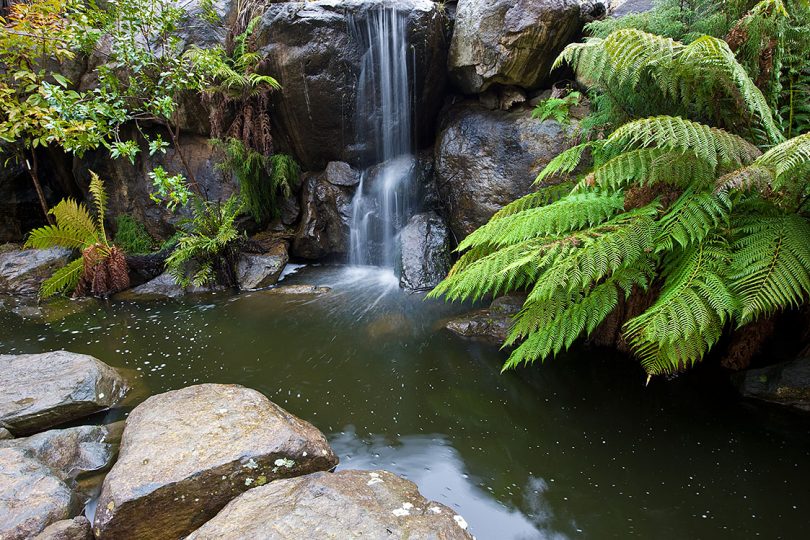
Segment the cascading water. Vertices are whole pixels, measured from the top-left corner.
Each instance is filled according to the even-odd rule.
[[[393,3],[381,2],[379,7],[369,11],[364,16],[350,19],[350,29],[355,39],[366,47],[363,57],[358,85],[356,109],[359,135],[372,144],[374,162],[382,165],[365,170],[352,204],[352,220],[350,230],[350,265],[373,265],[395,270],[398,255],[397,234],[411,214],[411,183],[412,169],[409,157],[413,149],[411,93],[409,84],[408,51],[406,40],[406,13],[397,9]]]

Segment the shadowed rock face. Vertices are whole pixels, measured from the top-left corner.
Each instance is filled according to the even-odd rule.
[[[301,221],[292,243],[292,252],[295,256],[307,259],[318,259],[331,256],[341,256],[347,253],[352,200],[355,187],[330,182],[329,170],[319,174],[309,174],[304,176],[301,198],[302,202],[302,210]]]
[[[448,61],[451,81],[466,94],[480,93],[495,84],[518,86],[527,89],[537,88],[548,77],[553,61],[565,46],[576,38],[582,27],[580,16],[580,3],[576,0],[459,0],[455,25]]]
[[[303,477],[278,481],[247,492],[227,505],[217,516],[187,538],[191,540],[271,538],[275,540],[297,540],[306,538],[339,539],[351,537],[375,539],[422,539],[469,540],[473,538],[466,530],[466,521],[444,505],[425,499],[419,492],[415,484],[387,471],[367,471],[347,470],[334,473],[318,473]]]
[[[268,6],[257,30],[257,44],[266,60],[266,72],[280,81],[283,90],[273,93],[271,117],[276,126],[277,141],[292,150],[306,170],[321,170],[331,161],[343,161],[359,165],[374,153],[365,143],[366,130],[358,127],[355,117],[356,94],[363,47],[351,33],[349,18],[363,19],[371,9],[379,9],[380,5],[395,6],[407,13],[407,42],[414,64],[412,72],[416,135],[418,144],[428,144],[432,137],[436,114],[441,104],[446,74],[446,21],[433,2],[425,0],[386,1],[354,0],[343,1],[325,0],[314,2],[287,2]]]
[[[153,396],[134,409],[128,418],[121,443],[120,457],[104,481],[93,526],[97,538],[127,538],[176,539],[201,526],[231,500],[246,490],[275,480],[333,468],[338,461],[322,434],[314,426],[291,415],[254,390],[234,385],[204,384]]]
[[[61,351],[40,354],[0,355],[0,423],[16,435],[34,432],[76,419],[113,406],[121,399],[128,389],[126,382],[118,372],[91,356]]]
[[[0,448],[0,537],[4,540],[20,540],[32,538],[51,523],[69,518],[77,513],[80,507],[79,502],[69,487],[48,467],[30,455],[26,450],[18,448]]]
[[[801,358],[796,360],[759,369],[749,370],[737,376],[737,384],[740,391],[744,396],[793,407],[810,413],[810,358]]]
[[[572,126],[565,127],[551,120],[541,122],[532,118],[529,111],[521,108],[510,112],[488,110],[477,103],[468,101],[452,107],[447,111],[436,144],[436,181],[447,208],[451,228],[459,241],[487,222],[494,213],[507,204],[533,191],[532,185],[537,175],[551,159],[574,144]]]
[[[401,243],[401,270],[400,285],[404,288],[410,290],[429,290],[436,286],[446,275],[450,267],[450,243],[449,239],[450,231],[444,220],[434,212],[430,212],[414,215],[400,233]]]

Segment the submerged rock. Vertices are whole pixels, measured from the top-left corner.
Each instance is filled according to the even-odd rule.
[[[308,285],[303,284],[299,285],[287,285],[275,287],[266,291],[267,294],[276,295],[305,296],[309,295],[314,296],[325,294],[330,292],[331,288],[323,286]]]
[[[63,351],[56,351],[40,354],[0,355],[0,424],[16,435],[38,431],[106,409],[116,404],[129,389],[127,383],[117,371],[91,356]]]
[[[579,0],[459,0],[454,31],[448,61],[451,81],[465,94],[480,93],[495,84],[519,86],[526,89],[535,89],[548,78],[553,61],[566,45],[576,38],[582,27]]]
[[[286,243],[278,242],[266,253],[259,254],[245,253],[241,254],[237,263],[236,271],[239,288],[243,290],[267,287],[276,284],[289,259]]]
[[[445,277],[450,267],[450,231],[444,220],[434,212],[418,214],[412,217],[400,233],[401,245],[401,267],[400,286],[408,290],[420,291],[432,289]]]
[[[34,538],[34,540],[93,540],[91,526],[87,518],[83,516],[78,516],[70,520],[65,520],[59,521],[50,525]]]
[[[52,523],[72,517],[80,510],[79,502],[72,490],[47,466],[28,454],[25,449],[10,448],[0,448],[0,537],[4,540],[18,540],[28,539],[36,535]]]
[[[549,161],[574,144],[575,124],[564,126],[552,120],[541,122],[531,117],[529,110],[521,108],[508,112],[488,110],[476,102],[467,101],[452,107],[447,111],[436,144],[436,180],[442,196],[446,202],[452,230],[458,242],[486,222],[496,211],[512,201],[533,191],[533,183],[537,175]]]
[[[335,473],[319,473],[297,478],[281,480],[247,492],[230,503],[214,518],[189,536],[187,540],[271,538],[281,540],[297,540],[305,538],[326,538],[413,539],[472,540],[466,521],[445,505],[425,499],[415,484],[387,471],[368,471],[346,470]]]
[[[275,133],[280,143],[291,149],[306,170],[321,170],[331,161],[342,161],[358,165],[375,152],[366,141],[374,141],[373,118],[358,118],[355,112],[365,36],[354,36],[351,21],[364,21],[383,4],[401,10],[406,23],[404,37],[408,50],[413,98],[417,145],[429,144],[433,135],[436,115],[441,104],[446,76],[447,43],[444,17],[435,3],[427,0],[406,0],[390,1],[353,0],[348,1],[290,2],[275,3],[268,6],[257,29],[256,45],[267,60],[267,71],[281,83],[282,91],[272,93],[272,120],[278,124]]]
[[[494,300],[488,308],[475,311],[452,319],[446,323],[445,327],[452,332],[463,337],[500,345],[505,341],[512,325],[512,318],[521,310],[526,295],[512,294],[500,297]]]
[[[43,281],[52,275],[54,271],[66,265],[72,255],[70,250],[58,248],[43,249],[11,250],[0,253],[0,293],[16,295],[37,295]]]
[[[185,535],[202,525],[231,500],[246,490],[275,480],[333,468],[339,461],[321,433],[312,425],[286,412],[258,392],[236,385],[203,384],[152,396],[133,410],[127,419],[118,460],[104,481],[94,524],[96,538],[129,538],[174,539]]]
[[[170,299],[178,298],[188,294],[212,292],[222,287],[206,287],[190,286],[185,288],[176,282],[174,278],[168,272],[164,272],[157,277],[139,286],[116,295],[115,298],[121,300],[147,300]]]
[[[801,358],[796,360],[775,365],[760,369],[752,369],[738,375],[737,382],[739,390],[745,397],[754,398],[810,412],[810,358]]]

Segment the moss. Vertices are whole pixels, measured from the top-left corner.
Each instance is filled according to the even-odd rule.
[[[116,219],[117,230],[114,239],[114,243],[120,247],[128,254],[134,254],[151,253],[155,244],[154,239],[151,237],[142,224],[131,217],[126,215],[119,215]]]

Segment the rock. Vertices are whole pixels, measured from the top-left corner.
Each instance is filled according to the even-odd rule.
[[[475,94],[486,90],[495,84],[520,86],[525,89],[537,88],[548,79],[553,61],[566,45],[574,40],[582,29],[579,0],[459,0],[454,31],[451,43],[448,60],[450,79],[465,94]]]
[[[0,448],[11,447],[25,451],[49,467],[63,480],[67,482],[75,480],[83,474],[101,470],[111,465],[114,453],[114,447],[107,442],[108,433],[105,426],[82,426],[58,430],[51,430],[28,437],[0,442]]]
[[[242,253],[237,263],[236,271],[239,288],[243,290],[262,288],[274,285],[278,280],[289,259],[285,242],[278,242],[270,252],[261,254]]]
[[[121,292],[114,297],[119,300],[148,300],[173,299],[181,297],[188,294],[204,293],[222,289],[219,287],[201,287],[195,286],[183,287],[177,283],[174,278],[168,272],[164,272],[157,277],[137,287]]]
[[[150,156],[145,142],[134,133],[124,133],[121,138],[127,137],[140,141],[142,153],[134,166],[126,159],[110,159],[108,150],[104,149],[86,152],[82,158],[74,158],[73,172],[79,185],[86,189],[89,185],[89,170],[95,171],[104,181],[108,196],[108,215],[111,219],[121,214],[125,214],[142,223],[151,237],[162,240],[170,237],[181,219],[190,216],[190,209],[173,213],[151,199],[150,195],[154,190],[149,174],[155,167],[161,166],[170,174],[185,173],[180,155],[171,148],[164,154]],[[219,151],[214,148],[207,137],[183,133],[180,138],[181,150],[186,159],[201,190],[211,200],[223,200],[238,190],[238,182],[214,168],[220,160]]]
[[[302,212],[301,221],[293,239],[292,248],[293,255],[306,259],[319,259],[331,256],[344,256],[348,250],[349,229],[352,211],[351,207],[354,189],[333,184],[328,181],[325,174],[305,174],[302,191]]]
[[[504,111],[507,111],[511,109],[515,106],[526,102],[527,100],[526,94],[522,89],[512,86],[500,88],[499,95],[499,108]]]
[[[417,291],[433,289],[445,277],[450,267],[450,231],[444,220],[433,212],[418,214],[412,217],[400,233],[401,245],[401,269],[400,284],[404,289]]]
[[[284,286],[275,287],[266,291],[267,294],[276,295],[303,296],[311,295],[314,296],[325,294],[331,291],[331,288],[322,286],[308,285],[286,285]]]
[[[611,0],[609,10],[610,17],[617,18],[633,13],[643,13],[652,10],[655,6],[655,2],[652,0]]]
[[[27,539],[36,535],[52,523],[72,517],[79,511],[78,501],[69,487],[61,480],[45,465],[27,454],[25,450],[14,448],[0,448],[0,538],[7,540]]]
[[[296,540],[304,538],[347,538],[350,532],[352,537],[376,539],[472,539],[464,519],[446,506],[426,499],[420,494],[415,484],[387,471],[368,471],[346,470],[335,473],[318,473],[303,477],[281,480],[247,492],[230,503],[213,519],[189,536],[187,540],[200,540],[226,538],[237,539],[267,538]]]
[[[779,404],[810,412],[810,358],[800,358],[795,360],[759,369],[748,370],[739,374],[736,379],[737,385],[743,396]]]
[[[328,164],[325,171],[325,177],[328,182],[334,185],[351,187],[352,186],[356,186],[360,181],[360,176],[359,172],[352,169],[349,163],[334,161]]]
[[[91,356],[63,351],[56,351],[39,354],[0,355],[0,424],[16,435],[38,431],[112,407],[125,395],[129,388],[126,382],[117,371]]]
[[[39,291],[41,285],[44,280],[51,276],[54,271],[66,265],[72,255],[70,250],[59,248],[51,248],[43,249],[12,250],[0,254],[0,293],[19,295],[36,295]]]
[[[14,438],[12,434],[6,429],[4,428],[0,428],[0,440],[9,440]]]
[[[282,86],[282,90],[272,94],[271,114],[275,127],[276,140],[297,157],[305,170],[321,170],[331,161],[344,161],[356,166],[368,162],[374,149],[367,143],[375,138],[369,135],[370,118],[359,118],[355,110],[364,47],[353,23],[369,19],[369,13],[380,8],[380,2],[368,0],[349,1],[287,2],[268,5],[257,30],[256,44],[266,59],[266,72],[274,76]],[[401,11],[405,19],[408,54],[414,64],[411,68],[416,145],[430,144],[435,130],[435,120],[442,101],[446,76],[447,43],[444,18],[434,2],[426,0],[403,0],[386,4]]]
[[[78,516],[70,520],[65,520],[59,521],[50,525],[34,538],[34,540],[93,540],[91,526],[87,518],[83,516]]]
[[[573,135],[576,123],[564,126],[552,120],[541,122],[531,117],[529,111],[521,108],[508,112],[487,110],[476,102],[467,101],[452,107],[447,111],[436,144],[436,182],[446,203],[451,228],[459,241],[488,221],[495,212],[510,202],[533,191],[532,185],[537,175],[548,162],[561,152],[574,144]]]
[[[500,345],[506,340],[512,324],[512,319],[521,309],[525,300],[525,295],[511,294],[496,298],[487,309],[478,310],[468,314],[452,319],[446,323],[445,327],[452,332],[462,337]]]
[[[313,426],[286,412],[258,392],[236,385],[203,384],[150,397],[134,409],[128,417],[122,440],[119,459],[105,479],[96,512],[94,527],[97,538],[128,538],[173,539],[184,536],[202,525],[231,500],[244,491],[274,480],[333,468],[338,460],[321,433]]]

